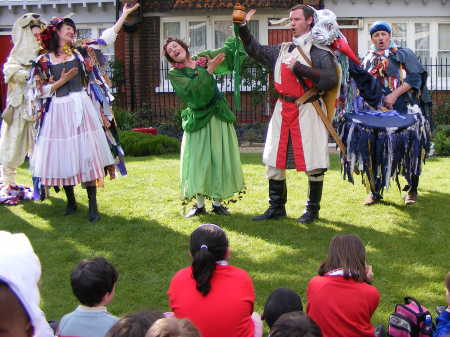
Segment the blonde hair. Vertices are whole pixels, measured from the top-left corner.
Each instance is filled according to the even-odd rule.
[[[193,325],[191,321],[187,319],[167,318],[163,318],[156,321],[150,328],[146,333],[145,337],[202,337],[200,333],[197,328]]]

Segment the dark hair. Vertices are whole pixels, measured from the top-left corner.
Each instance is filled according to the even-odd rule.
[[[297,10],[302,10],[305,20],[309,19],[311,16],[313,19],[313,21],[311,25],[310,24],[311,29],[314,25],[314,14],[315,14],[314,10],[311,6],[302,4],[299,4],[292,7],[289,12],[291,12]]]
[[[171,63],[176,63],[168,54],[166,49],[168,44],[172,42],[175,42],[179,44],[186,52],[186,56],[189,57],[190,53],[189,52],[189,48],[187,44],[183,41],[180,39],[176,38],[168,37],[165,41],[163,45],[163,50],[165,58]]]
[[[278,288],[271,293],[267,299],[262,316],[262,319],[266,321],[270,329],[273,325],[282,314],[295,311],[302,311],[303,307],[300,296],[294,291],[286,288]]]
[[[210,281],[216,268],[216,261],[224,260],[228,247],[228,240],[224,231],[219,226],[212,224],[203,224],[196,229],[191,235],[190,240],[190,252],[193,258],[192,265],[192,273],[195,280],[197,290],[205,297],[211,289]]]
[[[111,293],[118,278],[118,274],[114,266],[105,259],[101,257],[97,257],[95,258],[82,260],[75,268],[71,274],[71,284],[73,292],[81,304],[92,307],[99,304],[107,293]]]
[[[279,319],[275,323],[272,328],[270,332],[270,337],[322,337],[322,333],[319,327],[312,319],[308,317],[305,313],[296,311],[297,312],[292,312],[281,315]]]
[[[351,278],[356,281],[370,283],[366,273],[366,255],[363,243],[357,235],[349,234],[345,235],[336,235],[331,239],[328,252],[328,256],[318,269],[318,274],[322,276],[331,271],[342,268],[344,272],[344,278],[347,279]]]
[[[64,20],[57,24],[56,27],[56,31],[52,32],[52,35],[50,40],[48,44],[48,52],[52,52],[56,55],[58,55],[59,43],[59,36],[58,38],[57,32],[61,29],[63,25],[67,25],[73,28],[76,33],[76,26],[73,20],[69,18],[64,18]]]
[[[448,291],[449,293],[450,291],[450,272],[448,272],[445,279],[445,284]]]
[[[199,331],[193,324],[189,319],[179,319],[172,317],[174,318],[163,318],[156,321],[151,327],[146,337],[180,337],[178,336],[187,337],[202,337]]]
[[[159,312],[142,311],[137,313],[129,314],[123,317],[112,326],[105,336],[106,337],[144,337],[149,329],[158,319],[163,318],[163,314]]]

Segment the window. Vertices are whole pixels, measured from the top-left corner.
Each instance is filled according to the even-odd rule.
[[[407,24],[405,23],[392,23],[392,40],[400,47],[407,47]]]
[[[446,59],[450,60],[450,38],[449,40],[450,32],[450,24],[439,24],[438,27],[438,36],[439,34],[438,41],[438,58]]]
[[[415,23],[415,32],[414,36],[415,40],[415,53],[421,59],[422,63],[430,57],[430,27],[429,23]]]
[[[189,23],[189,43],[190,54],[194,55],[202,51],[207,49],[206,32],[206,21],[194,21]]]
[[[180,38],[181,36],[180,27],[180,23],[178,22],[166,22],[164,23],[163,24],[163,42],[167,37]]]
[[[92,38],[92,29],[90,28],[86,28],[84,29],[78,29],[77,31],[77,35],[78,39],[88,39]]]
[[[233,24],[229,20],[227,21],[215,21],[214,26],[214,48],[216,49],[221,48],[224,44],[224,42],[228,37],[233,35]]]
[[[224,45],[224,41],[229,37],[233,35],[233,24],[229,21],[214,21],[214,48],[216,49],[220,48]],[[259,21],[253,20],[248,23],[248,27],[252,35],[259,41]]]

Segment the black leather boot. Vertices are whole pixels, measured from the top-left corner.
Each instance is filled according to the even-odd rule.
[[[412,205],[416,203],[417,201],[417,192],[419,181],[419,176],[417,175],[413,175],[412,178],[411,184],[408,189],[407,194],[405,197],[405,205]]]
[[[65,192],[67,200],[67,204],[64,216],[67,216],[73,214],[77,210],[77,206],[74,193],[74,186],[68,185],[64,185],[63,188]]]
[[[319,218],[320,203],[322,194],[323,186],[323,181],[309,181],[308,198],[304,212],[297,220],[297,222],[302,223],[310,223]]]
[[[100,216],[98,212],[96,194],[97,190],[96,186],[88,186],[86,187],[89,201],[89,205],[88,220],[91,222],[95,222],[99,220]]]
[[[286,180],[277,180],[269,179],[269,207],[263,214],[256,216],[251,219],[254,221],[259,221],[263,220],[276,219],[286,217],[285,205],[287,201],[287,193]]]

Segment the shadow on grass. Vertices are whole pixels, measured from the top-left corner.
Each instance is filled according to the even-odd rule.
[[[65,201],[59,198],[51,197],[48,202],[36,203],[28,202],[20,205],[30,216],[23,219],[15,215],[12,208],[2,208],[2,213],[8,220],[7,226],[2,226],[4,230],[26,233],[41,261],[43,273],[41,288],[43,298],[47,299],[43,306],[48,319],[59,319],[61,315],[74,309],[77,304],[70,288],[70,272],[81,259],[97,256],[105,256],[119,271],[119,279],[115,299],[108,308],[112,312],[117,315],[146,308],[167,310],[167,300],[166,293],[170,279],[177,270],[189,264],[190,260],[187,253],[188,237],[154,220],[141,217],[132,217],[110,216],[101,212],[101,201],[99,205],[102,220],[95,223],[88,222],[87,217],[88,208],[79,201],[77,213],[64,217]],[[38,218],[47,220],[39,223]]]
[[[450,202],[450,195],[433,190],[420,189],[418,204],[411,207],[405,207],[399,203],[387,203],[370,209],[374,216],[378,213],[393,224],[389,230],[367,224],[346,222],[323,211],[321,220],[307,226],[296,223],[296,216],[277,221],[253,222],[248,210],[236,213],[230,205],[231,217],[206,215],[192,221],[182,221],[175,209],[167,220],[160,217],[158,222],[151,218],[153,213],[164,207],[172,208],[177,193],[163,194],[153,199],[147,198],[145,193],[152,194],[153,190],[166,191],[164,185],[156,188],[140,177],[140,196],[133,196],[133,201],[141,204],[147,202],[152,209],[144,211],[149,217],[133,215],[133,203],[123,205],[117,202],[117,207],[124,207],[131,215],[110,215],[102,213],[102,200],[98,201],[102,218],[100,222],[92,224],[86,220],[87,206],[78,202],[78,211],[75,215],[67,217],[62,216],[65,206],[64,193],[43,203],[25,203],[20,206],[25,212],[22,218],[16,215],[13,208],[0,208],[2,218],[7,220],[2,229],[27,233],[43,263],[43,290],[44,306],[49,318],[56,318],[74,308],[76,304],[70,290],[69,276],[72,269],[80,259],[95,256],[106,256],[117,268],[120,275],[116,297],[109,309],[117,315],[145,307],[167,310],[166,291],[171,277],[176,271],[190,263],[187,252],[190,232],[183,227],[212,222],[220,225],[233,236],[243,234],[242,242],[230,241],[231,248],[247,246],[255,250],[241,249],[233,257],[231,263],[247,270],[254,279],[258,304],[260,308],[270,291],[278,287],[287,286],[304,295],[308,280],[315,275],[320,262],[325,258],[328,242],[333,235],[340,233],[356,233],[367,244],[369,264],[373,264],[375,273],[375,286],[386,291],[382,295],[383,313],[391,311],[394,305],[407,295],[417,296],[427,305],[431,302],[440,303],[442,284],[431,288],[428,282],[442,279],[445,271],[442,263],[436,269],[434,260],[448,261],[447,243],[450,232],[448,224],[448,206]],[[261,175],[261,182],[266,183],[260,153],[242,156],[242,164],[261,166],[256,173]],[[142,163],[155,159],[178,161],[179,156],[174,154],[154,157],[126,158],[129,163]],[[367,208],[347,202],[344,207],[352,208],[351,212],[368,213]],[[339,170],[337,156],[331,156],[331,171]],[[271,248],[276,245],[270,254],[262,251],[266,245]],[[333,199],[326,199],[322,205],[324,210]],[[249,198],[241,203],[257,202],[256,198]],[[307,180],[299,186],[306,191]],[[412,293],[410,289],[424,292],[420,294]],[[432,160],[441,162],[440,157]],[[384,315],[377,320],[385,320]],[[435,288],[437,293],[429,292]]]

